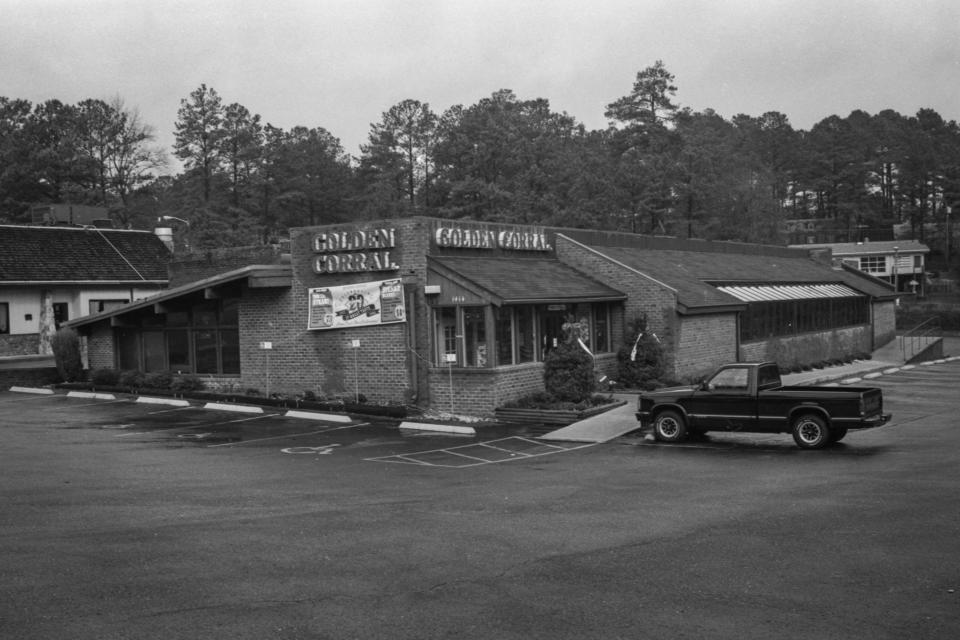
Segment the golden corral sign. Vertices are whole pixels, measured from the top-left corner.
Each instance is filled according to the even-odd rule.
[[[522,251],[552,251],[553,248],[544,230],[536,227],[528,228],[512,228],[480,227],[451,224],[446,224],[435,227],[433,239],[437,247],[464,249],[496,249]]]
[[[312,288],[308,289],[309,310],[308,323],[308,330],[321,330],[385,324],[406,321],[403,288],[400,278],[340,286]]]
[[[399,266],[391,256],[391,250],[396,248],[396,229],[391,227],[374,228],[339,231],[325,231],[314,236],[312,244],[315,255],[313,262],[313,271],[318,274],[393,271],[399,270]]]

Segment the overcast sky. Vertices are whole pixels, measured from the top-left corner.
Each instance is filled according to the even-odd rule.
[[[807,129],[826,116],[862,109],[872,114],[888,107],[908,116],[927,106],[948,120],[960,120],[960,3],[955,0],[555,0],[187,0],[0,0],[0,95],[40,102],[53,97],[72,104],[87,98],[121,98],[156,129],[158,142],[169,151],[179,102],[202,83],[215,89],[226,103],[238,102],[277,127],[322,127],[340,139],[346,151],[354,156],[383,112],[408,97],[427,103],[438,113],[455,104],[470,105],[500,89],[512,89],[520,100],[546,98],[556,112],[566,112],[591,129],[605,128],[604,106],[630,92],[636,73],[660,59],[676,78],[678,104],[697,110],[712,108],[727,119],[739,113],[757,116],[772,109],[786,114],[795,128]]]

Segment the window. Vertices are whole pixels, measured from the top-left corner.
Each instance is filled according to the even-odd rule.
[[[499,307],[494,309],[495,323],[496,366],[509,365],[514,363],[514,346],[513,331],[514,307]]]
[[[240,374],[240,364],[238,300],[234,299],[204,302],[187,311],[179,310],[166,313],[165,322],[152,315],[141,318],[140,329],[124,329],[117,332],[118,364],[120,368],[151,372],[166,371],[205,374]]]
[[[835,328],[869,323],[869,301],[864,295],[855,297],[825,298],[806,300],[772,301],[751,303],[741,317],[741,340],[746,341],[761,340],[781,336],[793,336],[801,333],[826,331]]]
[[[593,353],[608,353],[612,350],[610,306],[606,303],[582,303],[577,305],[569,304],[492,306],[434,307],[434,362],[441,367],[450,364],[463,367],[493,367],[541,361],[546,353],[560,344],[564,337],[564,325],[575,321],[581,324],[581,338]],[[491,338],[494,344],[487,344]]]
[[[52,303],[55,326],[58,330],[61,324],[69,320],[69,307],[68,303]]]
[[[707,386],[711,390],[727,390],[746,391],[748,387],[748,370],[745,368],[730,368],[718,372],[709,382]]]
[[[859,270],[869,273],[886,273],[887,269],[885,256],[861,256]]]
[[[9,303],[4,302],[0,302],[0,334],[10,334],[9,313]]]
[[[465,360],[463,364],[468,367],[485,367],[488,363],[488,353],[487,348],[485,315],[486,307],[465,307],[463,313]]]

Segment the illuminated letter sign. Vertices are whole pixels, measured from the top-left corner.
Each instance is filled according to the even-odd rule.
[[[549,242],[544,231],[536,228],[532,230],[516,229],[492,230],[494,229],[450,226],[439,226],[434,233],[434,240],[437,247],[464,249],[496,249],[526,251],[552,251],[553,247]]]
[[[396,248],[396,233],[394,228],[377,228],[375,229],[321,232],[313,238],[313,253],[321,254],[314,258],[313,269],[317,274],[336,273],[394,271],[400,268],[392,259],[390,249]]]

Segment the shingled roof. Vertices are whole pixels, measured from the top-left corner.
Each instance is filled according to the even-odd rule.
[[[171,258],[170,252],[157,236],[147,231],[139,231],[73,227],[40,227],[0,225],[0,284],[69,283],[166,283],[168,279],[167,265]]]
[[[458,276],[473,289],[481,291],[497,304],[511,304],[582,301],[587,300],[620,300],[626,298],[625,294],[602,283],[571,267],[553,259],[457,257],[431,257],[430,262],[435,271],[438,266]]]
[[[793,257],[780,253],[772,254],[644,249],[616,246],[591,246],[594,250],[628,267],[664,283],[676,290],[678,303],[687,310],[742,304],[739,300],[715,287],[722,284],[763,284],[842,283],[871,297],[882,298],[894,295],[891,288],[869,277],[862,277],[846,269],[836,269],[805,256],[799,252]]]

